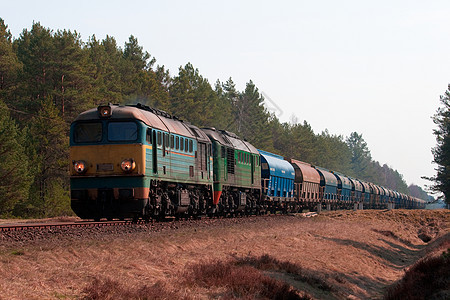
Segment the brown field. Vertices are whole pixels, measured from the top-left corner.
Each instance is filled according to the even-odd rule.
[[[0,236],[0,299],[212,299],[253,298],[318,299],[381,299],[387,287],[402,278],[407,268],[424,256],[436,255],[450,247],[450,212],[446,210],[429,211],[425,210],[415,211],[396,210],[392,211],[348,211],[326,212],[310,219],[299,216],[271,216],[218,220],[205,220],[201,225],[181,227],[175,226],[157,231],[137,231],[101,234],[101,232],[33,240],[13,240]]]

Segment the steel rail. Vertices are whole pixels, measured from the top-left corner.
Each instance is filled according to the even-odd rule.
[[[136,221],[131,221],[114,221],[94,222],[84,221],[76,222],[48,223],[18,224],[14,224],[0,225],[0,232],[17,231],[21,231],[33,229],[41,229],[64,228],[69,228],[92,227],[119,226],[129,225],[146,224],[150,224],[153,222],[146,222],[142,220]]]

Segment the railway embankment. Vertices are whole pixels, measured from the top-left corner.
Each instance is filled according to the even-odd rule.
[[[316,216],[308,218],[304,215],[247,217],[231,219],[202,219],[132,225],[70,228],[0,232],[0,299],[114,299],[165,298],[194,299],[259,297],[269,299],[284,295],[300,299],[382,299],[389,287],[398,282],[415,263],[425,257],[439,256],[450,247],[450,212],[446,210],[377,210],[373,211],[345,211],[323,212]]]

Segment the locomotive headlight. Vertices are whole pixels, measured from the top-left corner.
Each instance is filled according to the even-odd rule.
[[[87,169],[87,165],[85,161],[81,160],[77,161],[73,161],[74,169],[78,174],[83,174]]]
[[[100,116],[100,117],[104,118],[108,118],[111,117],[111,106],[107,105],[105,106],[99,106],[97,109]]]
[[[121,168],[123,171],[128,173],[134,170],[136,166],[136,164],[133,159],[129,158],[131,159],[124,159],[121,163]]]

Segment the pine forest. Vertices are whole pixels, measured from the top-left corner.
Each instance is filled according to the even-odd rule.
[[[408,186],[400,173],[385,164],[381,164],[373,159],[367,144],[357,129],[348,136],[330,134],[327,130],[316,134],[307,121],[283,123],[263,105],[265,100],[255,83],[249,79],[243,91],[239,91],[231,78],[210,83],[195,66],[188,62],[177,70],[168,70],[139,45],[137,38],[132,35],[122,47],[111,35],[100,41],[94,36],[83,42],[78,32],[67,30],[53,30],[36,23],[32,24],[31,30],[24,29],[19,37],[13,37],[4,21],[0,18],[0,152],[2,160],[0,167],[0,216],[11,217],[47,217],[71,214],[68,169],[69,129],[71,121],[81,112],[107,103],[122,104],[133,104],[140,103],[166,111],[200,127],[213,127],[233,132],[251,142],[255,147],[333,170],[424,199],[428,196],[421,188],[415,185]]]

